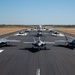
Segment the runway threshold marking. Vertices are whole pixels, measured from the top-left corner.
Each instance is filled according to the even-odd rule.
[[[0,50],[0,53],[4,51],[5,50]]]
[[[37,69],[36,71],[36,75],[40,75],[40,69]]]

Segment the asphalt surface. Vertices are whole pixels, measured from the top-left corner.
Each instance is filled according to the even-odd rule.
[[[65,43],[58,43],[51,45],[46,45],[47,49],[45,50],[43,49],[39,51],[40,50],[34,49],[32,51],[32,44],[25,44],[22,42],[28,42],[33,41],[33,34],[32,36],[30,31],[27,36],[14,36],[12,35],[16,33],[17,32],[9,34],[8,34],[0,36],[1,37],[6,37],[8,39],[12,39],[21,40],[21,42],[19,43],[10,43],[10,45],[6,46],[0,48],[0,50],[4,50],[0,53],[0,75],[75,75],[75,50],[72,49],[67,47]],[[53,42],[55,40],[66,39],[63,37],[57,37],[51,36],[50,32],[49,34],[45,35],[44,34],[41,38],[41,40],[45,41],[49,41]],[[35,37],[36,41],[38,38],[39,37]]]

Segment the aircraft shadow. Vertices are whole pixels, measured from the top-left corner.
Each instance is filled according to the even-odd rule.
[[[56,47],[61,47],[68,48],[69,49],[74,50],[74,48],[70,46],[64,45],[53,45]]]
[[[18,50],[27,50],[33,53],[40,52],[38,51],[45,50],[51,50],[47,48],[48,49],[40,49],[40,50],[36,48],[21,48]]]
[[[13,45],[9,44],[11,45],[1,45],[0,47],[15,47],[17,45]]]
[[[35,35],[35,37],[45,37],[45,35]]]
[[[45,35],[31,35],[33,38],[33,36],[36,37],[45,37]]]

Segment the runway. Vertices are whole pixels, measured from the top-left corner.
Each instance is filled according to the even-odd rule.
[[[32,48],[32,44],[25,44],[22,42],[28,42],[33,41],[33,34],[32,36],[30,31],[27,36],[13,36],[13,34],[17,33],[15,32],[13,33],[0,36],[1,37],[7,37],[7,39],[12,39],[21,40],[20,44],[19,42],[17,43],[9,43],[11,44],[5,47],[1,47],[0,50],[3,50],[0,53],[0,75],[75,75],[75,50],[71,49],[72,48],[67,48],[65,43],[59,43],[51,45],[46,45],[47,49],[45,50],[43,50],[43,49],[39,51],[39,50],[34,49],[33,51]],[[43,35],[41,38],[41,40],[45,41],[49,41],[54,42],[52,41],[57,40],[66,39],[63,37],[55,37],[50,35],[50,33],[46,35]],[[38,38],[39,37],[35,37],[36,41]]]

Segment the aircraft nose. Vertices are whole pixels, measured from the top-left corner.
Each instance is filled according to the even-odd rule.
[[[41,43],[38,43],[38,46],[41,46]]]

